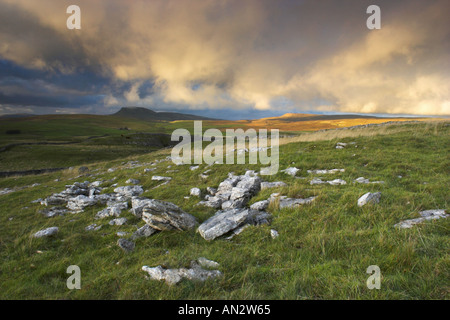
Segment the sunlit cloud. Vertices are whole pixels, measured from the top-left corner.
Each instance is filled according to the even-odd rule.
[[[90,106],[100,110],[125,105],[199,109],[245,109],[299,111],[308,110],[344,112],[450,115],[450,93],[450,24],[447,14],[450,10],[449,1],[377,1],[382,11],[382,29],[370,31],[365,26],[369,1],[272,1],[268,0],[226,1],[173,1],[169,0],[135,1],[114,0],[76,1],[82,12],[82,30],[67,30],[65,9],[72,1],[39,0],[0,0],[0,58],[32,70],[40,70],[49,74],[42,84],[31,87],[43,94],[92,95],[103,96]],[[102,80],[93,79],[92,88],[73,88],[61,83],[58,75],[73,76],[81,73],[93,74]],[[29,85],[8,86],[0,83],[0,92],[6,95],[31,94]],[[151,82],[151,90],[146,89]]]

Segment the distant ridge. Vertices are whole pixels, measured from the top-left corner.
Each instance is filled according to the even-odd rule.
[[[156,112],[152,110],[146,108],[140,107],[123,107],[116,113],[112,116],[131,118],[142,120],[163,120],[167,121],[184,120],[218,120],[214,119],[195,115],[189,114],[180,113],[172,112]]]
[[[8,114],[0,115],[1,120],[2,119],[11,118],[16,118],[31,117],[35,116],[35,114],[19,113],[17,114]]]

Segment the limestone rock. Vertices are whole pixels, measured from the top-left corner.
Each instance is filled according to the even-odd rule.
[[[278,182],[261,182],[261,190],[268,189],[268,188],[283,187],[287,186],[287,184],[281,181],[276,181]]]
[[[167,284],[172,285],[176,284],[184,278],[190,280],[201,281],[205,281],[210,278],[214,278],[222,276],[221,272],[217,270],[206,270],[202,268],[194,261],[191,264],[191,268],[169,269],[165,269],[160,266],[154,267],[143,266],[142,269],[143,271],[147,272],[152,280],[165,280]]]
[[[39,231],[34,234],[35,239],[36,238],[49,237],[55,235],[59,232],[59,228],[57,227],[51,227]]]
[[[173,178],[170,177],[158,176],[152,176],[151,180],[152,179],[154,181],[169,181]]]
[[[195,196],[196,196],[200,197],[201,195],[201,191],[200,189],[195,187],[196,188],[191,188],[190,191],[190,195]]]
[[[130,211],[132,214],[139,218],[142,218],[142,214],[143,208],[147,205],[150,200],[150,199],[142,197],[133,197],[131,200],[132,208]]]
[[[84,210],[87,207],[95,205],[97,202],[96,198],[89,197],[82,195],[80,195],[70,199],[67,204],[67,208],[75,212],[80,212]]]
[[[312,203],[315,199],[317,197],[313,196],[308,198],[303,199],[301,198],[287,198],[286,196],[282,196],[278,193],[273,193],[268,199],[270,203],[278,201],[279,207],[280,209],[285,208],[293,208],[297,207],[301,205],[308,204]]]
[[[86,227],[85,230],[88,231],[96,231],[98,230],[103,226],[99,225],[101,226],[97,226],[97,224],[93,223],[95,224],[92,224]]]
[[[368,192],[359,198],[357,202],[358,206],[361,207],[367,204],[368,203],[379,203],[381,196],[381,192],[378,192],[374,193]]]
[[[135,247],[135,243],[129,240],[121,238],[121,239],[118,240],[117,245],[124,250],[124,251],[129,252],[133,251]]]
[[[145,225],[134,232],[132,236],[132,239],[136,239],[142,237],[148,237],[154,234],[155,233],[159,231],[155,229],[146,224]]]
[[[129,179],[125,182],[128,184],[131,184],[136,185],[140,183],[140,180],[134,179]]]
[[[271,216],[266,212],[248,209],[234,208],[235,209],[230,209],[219,211],[213,216],[200,225],[197,231],[206,240],[212,240],[240,227],[246,224],[257,225],[268,223]]]
[[[271,236],[274,240],[275,239],[279,237],[279,234],[276,230],[272,229],[270,230]]]
[[[115,191],[119,196],[123,196],[127,198],[132,198],[132,197],[141,195],[144,191],[142,187],[140,186],[126,186],[122,187],[119,187],[114,189],[114,193]]]
[[[53,208],[41,210],[40,212],[45,216],[51,218],[49,217],[61,216],[69,212],[67,209],[60,207],[51,207]]]
[[[127,209],[128,205],[128,203],[126,202],[122,202],[120,203],[116,203],[98,212],[96,215],[97,218],[101,218],[110,217],[112,216],[119,217],[122,211],[123,210]]]
[[[205,240],[212,240],[225,234],[234,229],[238,227],[246,221],[250,214],[250,209],[230,209],[228,210],[218,211],[214,216],[210,218],[200,225],[197,230],[200,234]]]
[[[115,219],[114,219],[110,221],[109,222],[110,225],[116,225],[120,226],[125,224],[127,223],[127,219],[125,218],[117,218]]]
[[[168,202],[151,199],[147,203],[143,209],[142,218],[145,222],[153,228],[161,231],[174,229],[179,230],[188,230],[194,228],[197,223],[196,218],[180,209],[179,207],[172,203]]]
[[[419,218],[411,219],[403,221],[394,225],[394,227],[402,228],[411,228],[415,225],[421,223],[425,221],[438,219],[443,218],[448,218],[450,215],[446,214],[445,210],[441,209],[434,209],[432,210],[425,210],[418,213],[422,216]]]
[[[250,206],[250,209],[255,210],[261,211],[266,210],[269,205],[269,200],[263,200],[255,203]]]
[[[308,173],[315,174],[333,174],[339,172],[345,172],[345,169],[329,169],[331,170],[325,169],[322,170],[318,169],[320,170],[307,170]]]
[[[207,259],[204,257],[200,257],[199,259],[198,257],[198,262],[201,267],[206,268],[217,268],[221,265],[220,264],[214,261]]]
[[[283,172],[289,175],[294,176],[295,176],[298,171],[299,171],[301,170],[295,167],[290,167],[288,168],[280,171]]]

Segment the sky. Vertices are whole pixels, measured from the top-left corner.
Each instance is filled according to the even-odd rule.
[[[112,114],[125,106],[139,106],[162,111],[179,111],[226,119],[245,119],[279,115],[290,112],[309,113],[352,113],[430,115],[450,116],[450,0],[351,0],[130,0],[0,0],[0,114],[23,113],[47,114],[62,113]],[[81,30],[69,30],[66,25],[68,5],[77,4],[81,10]],[[369,30],[366,25],[368,5],[377,4],[381,10],[381,30]]]

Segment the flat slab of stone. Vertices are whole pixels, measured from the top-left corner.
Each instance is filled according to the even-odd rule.
[[[151,180],[156,181],[170,181],[172,178],[171,177],[157,176],[152,176]]]
[[[199,226],[197,230],[200,234],[205,240],[212,240],[225,234],[237,228],[244,223],[251,213],[249,209],[244,209],[236,208],[227,210],[219,211],[212,217],[207,220]]]
[[[425,210],[418,213],[422,216],[419,218],[411,219],[403,221],[394,225],[394,227],[401,228],[401,229],[408,228],[412,228],[414,225],[422,223],[426,221],[444,218],[448,218],[450,215],[446,214],[445,210],[441,209],[435,209],[431,210]]]
[[[59,228],[57,227],[51,227],[39,231],[34,234],[33,236],[36,238],[49,237],[55,235],[59,232]]]
[[[339,185],[345,185],[346,183],[347,182],[341,179],[337,179],[326,181],[321,180],[323,179],[317,178],[313,178],[310,182],[311,185],[322,184]]]
[[[290,198],[280,199],[279,202],[279,207],[280,209],[285,208],[293,208],[298,207],[298,206],[312,203],[315,199],[316,197],[313,196],[308,198],[303,199],[299,198]]]
[[[332,174],[340,172],[345,172],[345,169],[318,169],[314,170],[307,170],[308,173],[313,174]]]
[[[167,269],[160,266],[154,267],[143,266],[142,270],[148,273],[150,279],[159,281],[164,280],[169,285],[175,285],[183,279],[198,281],[205,281],[210,278],[214,278],[222,276],[222,273],[218,270],[206,270],[202,268],[195,262],[193,262],[191,268]]]
[[[261,190],[267,189],[269,188],[282,187],[286,187],[287,185],[286,183],[281,181],[276,181],[278,182],[261,182]]]

